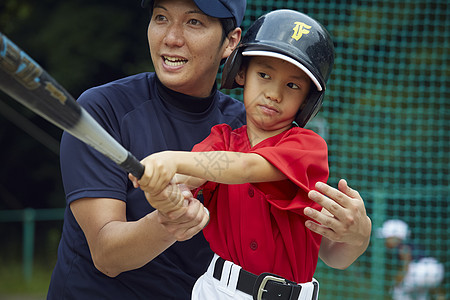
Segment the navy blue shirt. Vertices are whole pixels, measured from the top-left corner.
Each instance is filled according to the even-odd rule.
[[[128,222],[137,220],[154,210],[148,203],[141,190],[133,188],[125,172],[95,150],[64,132],[61,143],[61,167],[67,205],[61,239],[58,251],[58,258],[51,280],[47,298],[54,299],[189,299],[193,285],[198,277],[205,272],[212,255],[211,251],[201,232],[188,241],[176,243],[156,258],[141,268],[121,273],[116,278],[111,278],[98,271],[93,265],[86,239],[68,206],[72,201],[87,197],[97,197],[118,199],[126,202],[126,214]],[[210,97],[202,99],[176,93],[161,85],[154,73],[142,73],[87,90],[80,97],[78,101],[114,138],[139,159],[163,150],[191,150],[193,146],[208,136],[212,126],[222,123],[230,124],[234,129],[245,124],[245,115],[243,103],[219,92],[214,86]]]

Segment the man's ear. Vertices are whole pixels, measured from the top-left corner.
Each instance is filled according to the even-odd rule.
[[[235,28],[234,30],[229,33],[227,38],[228,44],[227,44],[222,58],[227,58],[233,51],[238,45],[241,39],[241,36],[242,32],[241,28]]]
[[[245,76],[246,70],[245,68],[241,68],[237,74],[236,74],[235,78],[235,82],[241,86],[244,86],[245,80]]]

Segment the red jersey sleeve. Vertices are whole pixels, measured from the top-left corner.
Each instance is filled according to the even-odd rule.
[[[229,149],[230,135],[232,131],[230,126],[226,124],[219,124],[212,127],[210,135],[201,142],[195,145],[192,150],[194,152],[220,151],[225,151]]]
[[[201,142],[193,146],[192,152],[201,152],[220,151],[224,151],[229,150],[230,140],[230,135],[232,131],[231,127],[226,124],[219,124],[212,127],[210,135]],[[207,181],[206,183],[199,187],[195,190],[194,194],[195,198],[202,189],[203,191],[205,200],[208,201],[216,188],[218,187],[218,183]],[[202,164],[206,165],[210,164],[210,162],[216,159],[215,155],[212,152],[211,154],[205,153],[201,161],[198,162],[201,167]]]
[[[312,201],[307,197],[307,193],[314,188],[315,183],[319,181],[324,182],[328,180],[329,173],[328,162],[328,151],[326,143],[320,136],[312,131],[297,127],[283,133],[276,142],[272,141],[270,145],[265,144],[266,140],[255,146],[250,152],[259,154],[276,167],[288,177],[289,182],[285,181],[253,184],[259,189],[267,195],[267,198],[273,205],[282,210],[290,210],[302,214],[305,207],[310,206],[316,209],[320,209],[319,205]],[[295,184],[298,187],[295,192],[289,192],[289,185]]]

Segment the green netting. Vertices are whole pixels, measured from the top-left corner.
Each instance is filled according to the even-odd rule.
[[[432,299],[450,299],[450,255],[449,218],[450,110],[449,86],[450,76],[449,61],[450,17],[448,0],[400,1],[366,1],[346,0],[328,1],[248,0],[247,12],[243,24],[244,32],[257,17],[273,9],[291,8],[308,14],[325,25],[333,37],[336,49],[336,60],[322,109],[309,127],[318,131],[327,141],[329,146],[330,184],[336,186],[339,178],[346,178],[352,186],[358,189],[365,200],[368,212],[373,222],[374,231],[368,251],[346,270],[334,270],[319,262],[315,277],[321,282],[320,299],[389,299],[398,262],[385,248],[383,240],[376,237],[375,230],[388,218],[401,218],[410,225],[411,239],[445,264],[445,278],[438,291],[434,290]],[[241,98],[240,91],[232,91],[234,96]]]

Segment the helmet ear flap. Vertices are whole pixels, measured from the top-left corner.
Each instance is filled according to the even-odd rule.
[[[295,119],[295,121],[299,127],[303,127],[313,118],[314,118],[320,109],[322,105],[324,94],[323,92],[320,92],[316,90],[313,90],[306,100],[307,101],[303,107],[301,107]]]
[[[242,54],[243,47],[237,47],[226,60],[224,67],[222,72],[221,89],[232,89],[238,87],[242,87],[235,82],[235,78],[239,71],[241,66],[243,57]]]

